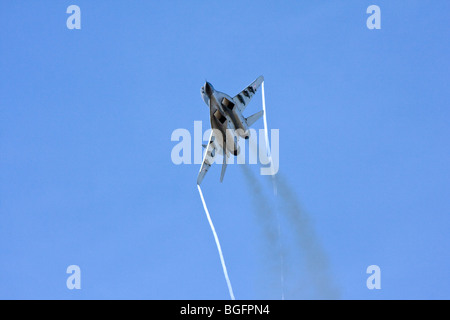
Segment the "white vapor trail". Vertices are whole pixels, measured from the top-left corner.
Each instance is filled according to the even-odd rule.
[[[272,182],[274,195],[277,197],[278,189],[274,173],[273,172],[273,165],[270,146],[268,136],[267,113],[265,99],[264,80],[261,85],[262,90],[262,95],[263,117],[264,129],[265,135],[266,151],[270,161],[270,165],[272,169]],[[284,300],[284,262],[283,256],[281,252],[281,242],[279,242],[280,257],[281,265],[281,276],[282,296],[282,300]],[[276,216],[278,227],[278,237],[281,238],[281,232],[280,219],[277,211]]]
[[[263,121],[264,125],[266,149],[267,155],[269,159],[269,162],[273,170],[272,164],[273,166],[272,160],[271,151],[269,143],[268,134],[267,117],[267,113],[266,109],[265,100],[264,81],[263,81],[261,85],[262,91],[262,95],[263,115]],[[274,195],[277,195],[277,186],[273,171],[272,172],[272,177],[273,189]]]
[[[228,288],[230,296],[232,300],[236,300],[235,299],[231,283],[228,274],[225,262],[220,244],[218,236],[216,232],[212,221],[208,210],[202,193],[201,189],[199,185],[197,185],[204,209],[214,237],[217,247],[221,262],[224,274]]]

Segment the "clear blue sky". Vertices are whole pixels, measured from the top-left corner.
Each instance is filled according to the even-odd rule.
[[[83,299],[133,298],[142,299],[228,299],[228,293],[215,246],[195,184],[199,165],[173,165],[170,158],[172,130],[179,128],[193,129],[194,119],[208,123],[208,111],[200,97],[200,88],[206,78],[218,89],[234,95],[259,75],[264,74],[269,127],[280,129],[280,170],[309,216],[318,239],[329,260],[329,274],[343,299],[450,298],[450,200],[450,117],[449,56],[450,4],[447,0],[425,1],[288,1],[280,2],[246,1],[71,1],[1,1],[0,11],[0,298]],[[213,167],[204,180],[203,188],[222,246],[237,299],[280,298],[280,293],[269,283],[276,280],[246,183],[239,167],[229,166],[223,185],[219,183],[220,168]],[[287,298],[314,298],[303,265],[300,248],[285,235]],[[66,8],[73,3],[81,6],[82,30],[66,29]],[[366,289],[366,267],[373,264],[381,266],[381,291]],[[373,3],[381,6],[382,30],[368,30],[366,8]],[[66,267],[73,264],[81,266],[81,290],[66,289]],[[259,110],[259,96],[249,107],[248,114]],[[281,231],[288,231],[289,223],[282,222]]]

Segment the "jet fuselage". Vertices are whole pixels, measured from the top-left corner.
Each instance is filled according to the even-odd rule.
[[[234,155],[238,155],[240,151],[238,144],[238,136],[248,139],[250,134],[244,117],[235,105],[232,97],[220,91],[216,91],[210,83],[206,82],[204,86],[201,89],[202,98],[207,106],[212,109],[210,111],[213,116],[211,119],[211,123],[212,129],[218,129],[226,138],[227,150]],[[217,139],[221,149],[223,149],[223,139]]]

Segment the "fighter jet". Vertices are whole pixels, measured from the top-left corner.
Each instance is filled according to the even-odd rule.
[[[207,81],[201,88],[201,94],[204,101],[210,110],[211,134],[208,144],[203,146],[206,150],[200,170],[198,175],[197,184],[200,185],[204,177],[214,161],[217,154],[223,154],[223,162],[220,180],[222,183],[227,165],[227,159],[232,153],[235,157],[241,152],[238,143],[240,137],[247,139],[250,137],[249,127],[262,117],[264,111],[262,110],[246,118],[242,113],[264,80],[263,76],[259,76],[257,79],[235,96],[233,98],[226,94],[215,90],[213,86]]]

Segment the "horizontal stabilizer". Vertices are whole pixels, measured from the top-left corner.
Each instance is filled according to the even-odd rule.
[[[247,118],[246,119],[247,124],[249,127],[253,125],[257,120],[263,116],[264,112],[263,110],[260,111],[252,115]]]

